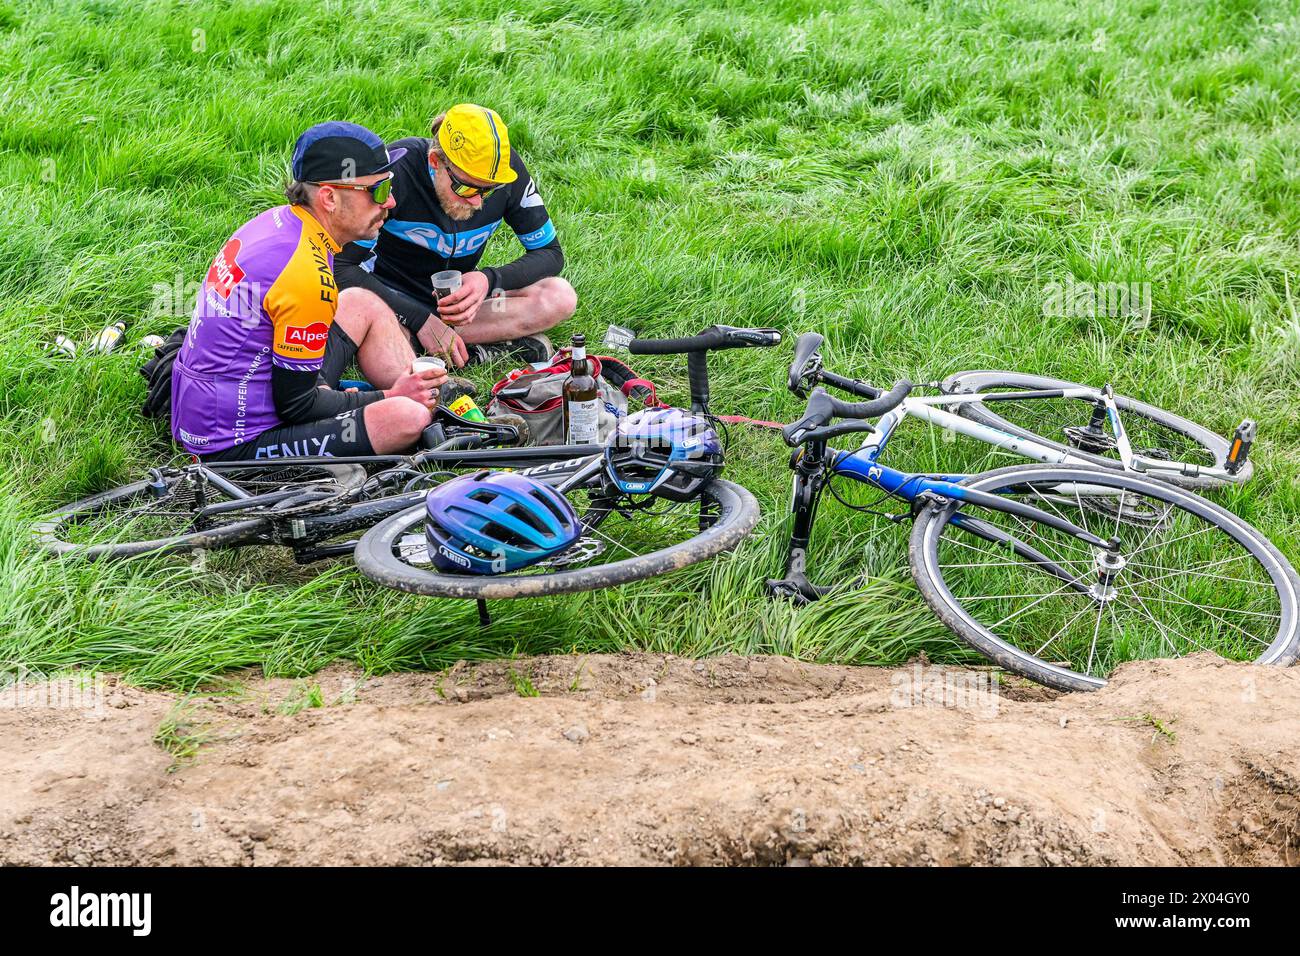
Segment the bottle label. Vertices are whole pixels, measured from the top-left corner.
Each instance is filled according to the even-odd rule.
[[[487,420],[485,416],[469,396],[462,395],[450,404],[449,409],[456,414],[472,421],[483,422]]]
[[[585,360],[586,356],[586,351],[584,346],[573,346],[571,358],[573,362]]]
[[[600,400],[599,398],[586,401],[568,401],[569,420],[568,443],[575,444],[594,443],[598,441]]]

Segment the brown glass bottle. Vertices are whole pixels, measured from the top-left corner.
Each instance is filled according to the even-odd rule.
[[[582,444],[598,442],[600,401],[598,385],[591,361],[586,357],[585,338],[582,334],[575,334],[572,339],[572,364],[570,374],[563,384],[563,427],[566,444]]]

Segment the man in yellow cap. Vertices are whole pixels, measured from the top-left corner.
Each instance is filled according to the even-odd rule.
[[[349,244],[334,260],[339,287],[359,286],[374,292],[380,301],[369,300],[376,309],[390,310],[428,353],[447,355],[457,367],[506,355],[524,363],[550,358],[552,347],[544,332],[573,314],[577,299],[571,284],[558,276],[565,262],[554,226],[526,166],[510,145],[506,126],[496,111],[472,104],[458,104],[432,120],[431,138],[411,137],[389,145],[406,151],[394,168],[393,192],[396,202],[376,240]],[[524,255],[503,266],[478,267],[485,245],[504,219],[524,247]],[[462,273],[460,289],[437,301],[430,276],[449,269]]]

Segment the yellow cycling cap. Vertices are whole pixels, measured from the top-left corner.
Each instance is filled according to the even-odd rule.
[[[506,125],[495,111],[473,104],[458,104],[447,110],[438,132],[438,142],[443,151],[456,167],[475,178],[503,185],[513,182],[518,176],[510,164],[510,147]]]

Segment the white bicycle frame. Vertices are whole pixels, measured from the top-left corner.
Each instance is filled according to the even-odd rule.
[[[868,436],[860,450],[870,449],[884,444],[895,427],[905,417],[916,418],[945,430],[957,433],[1039,462],[1051,464],[1074,464],[1095,466],[1095,462],[1029,438],[1024,438],[966,418],[940,407],[988,402],[989,394],[950,394],[946,395],[909,397],[877,422],[877,432]],[[1149,474],[1215,478],[1228,483],[1242,480],[1219,465],[1211,467],[1148,457],[1134,453],[1114,397],[1106,391],[1087,387],[1040,391],[1044,397],[1081,399],[1103,403],[1116,441],[1116,447],[1123,470]],[[1029,401],[1035,390],[1027,390],[1019,393]]]

